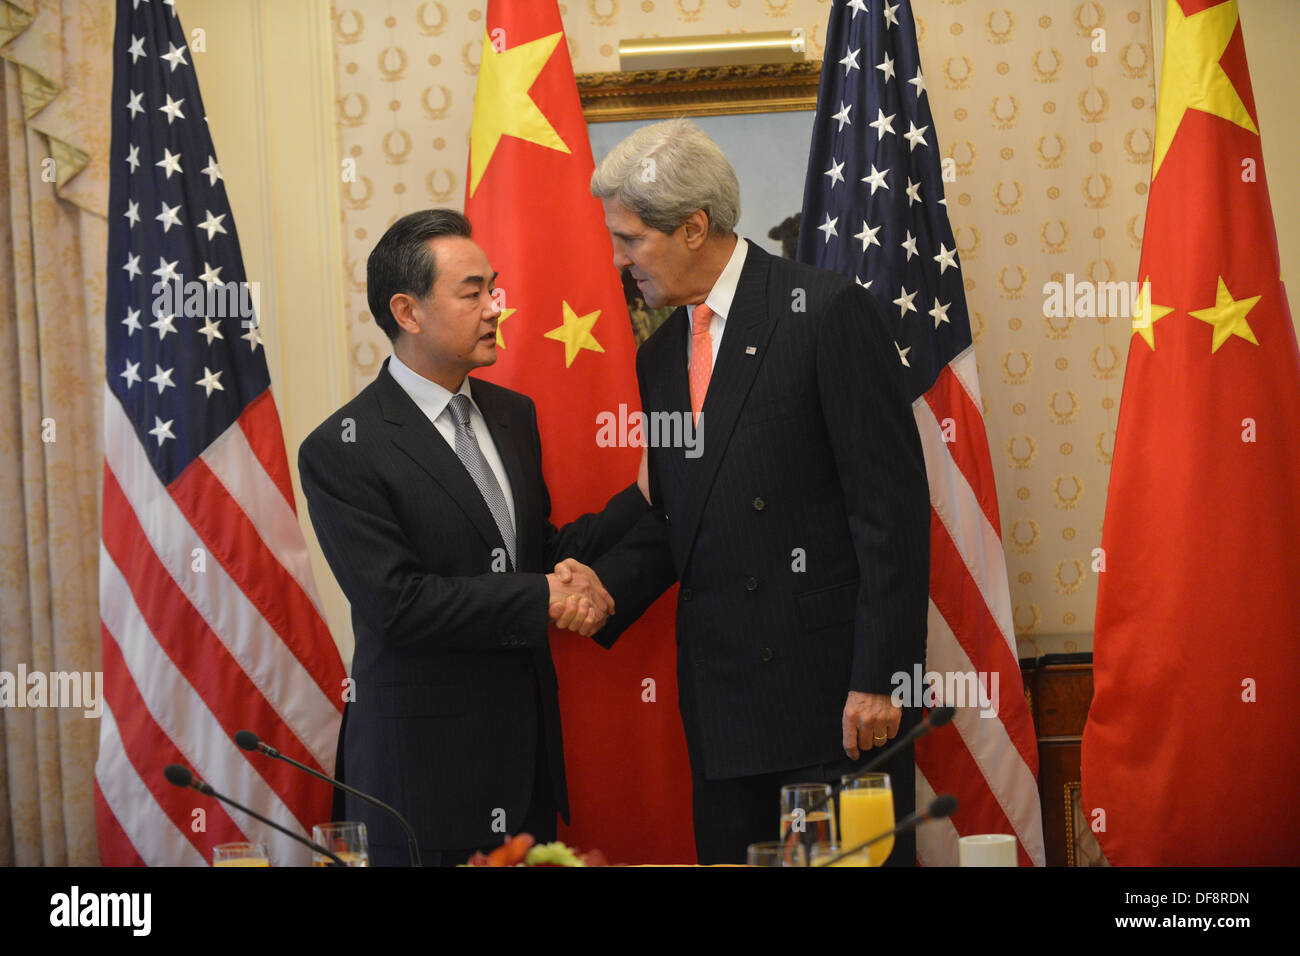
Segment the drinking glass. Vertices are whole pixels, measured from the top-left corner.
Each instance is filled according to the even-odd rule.
[[[336,854],[348,867],[369,867],[368,848],[365,824],[358,822],[335,822],[315,825],[312,832],[313,841]],[[334,865],[332,859],[313,852],[312,867]]]
[[[803,846],[797,843],[786,844],[779,842],[762,842],[749,845],[747,852],[747,865],[753,867],[801,867],[806,865],[806,855]]]
[[[836,859],[847,847],[831,843],[817,843],[810,848],[808,866],[813,867],[827,866],[838,867],[865,867],[870,865],[868,851],[864,850],[841,859]]]
[[[780,837],[783,842],[793,830],[803,844],[825,842],[836,843],[836,827],[831,785],[823,783],[802,783],[783,786],[780,793],[781,804]]]
[[[264,844],[252,842],[235,842],[213,846],[213,867],[270,867],[267,850]]]
[[[895,824],[893,799],[889,775],[884,773],[869,773],[859,776],[845,775],[842,779],[842,786],[839,799],[841,845],[850,849],[891,830]],[[869,866],[881,866],[893,849],[894,839],[892,835],[871,845],[869,851]]]

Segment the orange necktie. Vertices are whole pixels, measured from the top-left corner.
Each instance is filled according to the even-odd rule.
[[[697,423],[705,398],[712,370],[712,342],[709,326],[714,313],[706,304],[700,304],[695,307],[692,320],[691,345],[689,376],[690,399],[695,421]]]

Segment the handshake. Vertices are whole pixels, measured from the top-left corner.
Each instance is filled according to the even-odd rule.
[[[573,559],[565,559],[556,565],[553,573],[546,575],[549,590],[549,616],[554,626],[590,637],[603,626],[608,616],[614,612],[614,601],[593,570]]]

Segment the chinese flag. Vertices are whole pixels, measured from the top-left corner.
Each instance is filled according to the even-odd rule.
[[[594,165],[562,23],[555,0],[489,0],[473,118],[465,211],[498,276],[504,295],[496,364],[475,374],[530,395],[537,405],[545,474],[557,526],[599,506],[635,479],[642,450],[597,446],[597,415],[640,409],[635,373],[635,342],[601,206],[588,189]],[[551,646],[558,673],[572,826],[561,826],[560,838],[578,849],[601,848],[612,862],[694,863],[689,763],[677,706],[674,624],[675,588],[657,602],[609,651],[578,635],[552,630]]]
[[[1169,0],[1151,185],[1139,274],[1150,286],[1135,310],[1103,531],[1095,643],[1095,694],[1083,739],[1083,810],[1109,860],[1116,865],[1272,865],[1300,863],[1300,644],[1300,356],[1283,286],[1255,107],[1236,0]]]

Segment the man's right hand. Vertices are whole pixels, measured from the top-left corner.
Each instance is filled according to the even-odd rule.
[[[607,617],[614,609],[613,599],[600,582],[594,571],[572,558],[558,563],[553,573],[547,575],[550,617],[556,627],[574,631],[589,637],[603,626]]]

